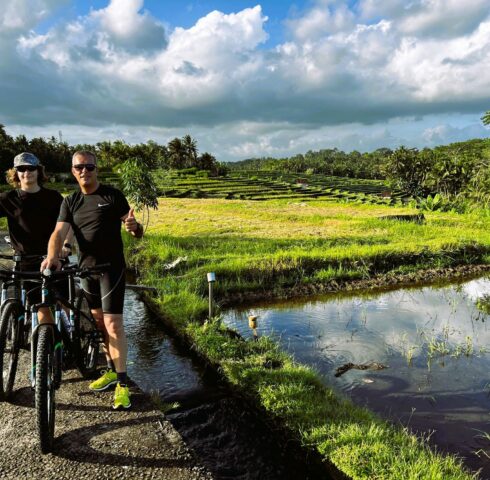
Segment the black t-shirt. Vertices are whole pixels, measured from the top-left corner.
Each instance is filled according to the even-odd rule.
[[[102,185],[92,194],[83,194],[80,190],[66,197],[63,201],[58,219],[59,222],[66,222],[71,224],[80,249],[80,266],[90,266],[110,262],[113,267],[125,266],[121,230],[121,218],[129,212],[130,207],[122,192],[110,186]]]
[[[19,189],[12,190],[0,194],[0,217],[7,217],[9,233],[12,246],[16,252],[31,255],[46,255],[49,239],[55,227],[63,198],[59,192],[41,187],[37,193],[29,193]]]

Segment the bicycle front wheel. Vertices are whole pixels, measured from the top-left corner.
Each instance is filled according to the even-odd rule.
[[[95,320],[92,314],[86,298],[82,290],[77,293],[76,308],[74,318],[74,326],[73,347],[75,351],[76,361],[77,367],[84,378],[90,378],[95,374],[98,364],[98,359],[101,337],[101,333],[97,328]]]
[[[36,370],[35,405],[36,409],[38,433],[41,452],[48,453],[52,451],[54,437],[55,415],[55,374],[56,370],[55,339],[52,325],[39,325],[37,339]]]
[[[15,302],[10,301],[3,306],[0,321],[0,401],[8,400],[12,394],[16,373],[21,340],[21,331],[23,323],[22,318],[23,311],[22,306],[19,302]]]

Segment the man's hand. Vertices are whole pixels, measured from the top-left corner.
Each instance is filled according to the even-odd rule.
[[[53,270],[57,270],[61,268],[61,263],[59,259],[57,258],[50,258],[48,257],[42,261],[40,268],[41,273],[42,272],[47,269]]]
[[[126,230],[133,235],[138,237],[142,235],[143,231],[142,227],[136,220],[134,214],[134,208],[130,208],[129,212],[127,216],[124,221],[125,227]]]

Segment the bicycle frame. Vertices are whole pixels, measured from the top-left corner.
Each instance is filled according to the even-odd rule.
[[[35,372],[37,348],[37,342],[38,330],[40,325],[38,315],[39,309],[44,308],[54,309],[54,323],[52,325],[55,341],[55,350],[58,356],[60,370],[57,374],[57,380],[55,388],[58,388],[61,381],[61,366],[63,358],[63,353],[66,346],[70,351],[71,345],[65,343],[73,340],[73,335],[74,318],[76,307],[74,303],[75,295],[75,274],[68,275],[69,294],[68,299],[65,298],[54,289],[54,284],[65,279],[59,280],[52,280],[47,277],[43,276],[41,286],[41,303],[33,304],[30,309],[31,315],[31,366],[30,379],[32,388],[35,388]],[[62,320],[62,306],[69,310],[68,321],[70,325],[70,331],[67,331],[65,323]]]
[[[21,255],[23,254],[5,255],[0,255],[0,259],[12,260],[14,264],[10,274],[5,272],[0,300],[0,310],[6,301],[12,299],[20,300],[23,307],[26,307],[26,290],[24,284],[24,279],[20,278],[16,278],[14,272],[20,271],[21,262],[25,260],[42,260],[43,256],[39,255]],[[13,297],[8,297],[8,288],[12,286],[14,287]],[[20,295],[18,294],[20,289]]]

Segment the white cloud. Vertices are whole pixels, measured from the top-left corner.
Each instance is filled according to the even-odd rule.
[[[399,83],[412,91],[412,98],[432,101],[451,102],[455,100],[486,99],[490,86],[490,78],[483,73],[490,68],[490,21],[480,24],[479,28],[470,35],[449,40],[433,39],[424,41],[411,38],[403,39],[396,51],[387,69]]]
[[[345,31],[354,25],[354,13],[350,11],[346,5],[342,5],[334,7],[321,1],[317,6],[306,12],[304,16],[286,22],[294,38],[301,42],[311,40],[341,31]]]
[[[360,0],[358,8],[361,19],[368,22],[377,21],[381,18],[390,18],[397,24],[397,28],[401,34],[408,35],[436,37],[446,38],[468,34],[477,28],[480,22],[488,18],[489,14],[488,0],[473,0],[466,2],[459,0],[413,0],[409,2],[402,0]]]
[[[392,0],[363,0],[352,10],[342,1],[318,0],[286,23],[290,36],[287,42],[266,49],[264,45],[268,38],[266,13],[258,6],[233,13],[211,12],[189,27],[166,31],[163,21],[144,9],[143,0],[113,0],[106,6],[69,22],[59,22],[42,34],[36,32],[37,23],[61,3],[54,0],[9,0],[0,16],[2,30],[0,80],[1,123],[23,125],[73,125],[76,132],[86,125],[95,137],[102,132],[110,135],[115,125],[124,125],[129,137],[145,142],[145,131],[157,132],[163,138],[166,131],[178,136],[181,130],[202,132],[211,151],[220,151],[225,158],[256,155],[280,155],[333,145],[342,148],[370,149],[385,145],[395,147],[397,142],[419,146],[416,142],[463,137],[469,133],[458,127],[439,128],[450,123],[439,117],[435,126],[427,125],[409,137],[390,125],[390,119],[451,113],[473,113],[474,123],[490,104],[490,4],[476,0],[463,9],[461,1],[417,0],[409,3]]]
[[[41,20],[46,17],[54,10],[61,5],[66,3],[68,0],[3,0],[0,12],[0,34],[10,33],[18,31],[32,28]]]
[[[489,5],[487,0],[472,0],[469,2],[463,2],[459,0],[422,0],[418,2],[414,2],[408,10],[409,15],[401,19],[400,27],[402,32],[406,34],[428,35],[428,36],[445,38],[468,34],[478,27],[479,23],[487,18],[489,14]]]
[[[118,46],[130,51],[135,50],[151,51],[155,49],[165,48],[166,41],[164,26],[146,11],[141,12],[143,5],[143,0],[111,0],[110,4],[104,9],[93,11],[90,15],[91,20],[98,25],[107,37],[108,42],[117,47]]]

